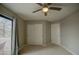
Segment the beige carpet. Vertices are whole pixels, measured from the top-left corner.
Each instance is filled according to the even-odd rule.
[[[20,54],[23,55],[71,55],[71,53],[70,53],[63,48],[57,45],[50,45],[45,47],[39,46],[28,46],[24,47],[21,51],[20,49]]]

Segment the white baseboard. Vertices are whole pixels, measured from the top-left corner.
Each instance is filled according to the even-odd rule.
[[[60,44],[56,43],[50,43],[53,44],[60,46]]]
[[[77,55],[78,54],[74,53],[67,48],[62,45],[59,45],[62,47],[73,55]]]

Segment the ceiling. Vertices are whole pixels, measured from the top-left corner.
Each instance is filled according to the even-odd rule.
[[[62,3],[64,4],[57,3],[53,3],[51,6],[61,7],[63,9],[60,11],[50,10],[48,11],[48,15],[46,16],[45,17],[42,11],[40,11],[35,13],[31,13],[34,11],[42,7],[40,7],[40,6],[34,3],[4,3],[3,5],[14,12],[19,16],[25,20],[42,20],[51,21],[55,21],[63,19],[63,18],[69,16],[67,15],[71,15],[71,14],[79,9],[78,6],[79,8],[79,4],[68,4],[64,3],[66,4]]]

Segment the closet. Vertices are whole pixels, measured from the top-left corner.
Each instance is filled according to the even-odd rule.
[[[43,30],[43,25],[41,24],[28,24],[27,27],[27,43],[33,45],[42,45],[43,43],[43,32],[42,28]]]
[[[26,35],[26,41],[28,45],[47,45],[50,41],[50,24],[48,22],[38,21],[30,21],[26,22],[26,33],[27,37]]]

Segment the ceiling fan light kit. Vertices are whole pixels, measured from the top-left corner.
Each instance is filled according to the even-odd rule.
[[[42,8],[43,13],[44,12],[48,12],[48,8],[47,7],[43,7],[45,8]]]
[[[47,3],[41,4],[43,3],[36,3],[40,6],[44,8],[40,9],[39,9],[35,11],[32,12],[35,13],[39,11],[43,11],[45,16],[47,16],[47,12],[50,10],[48,9],[53,10],[59,11],[63,8],[57,7],[48,7],[53,4],[51,3]]]

